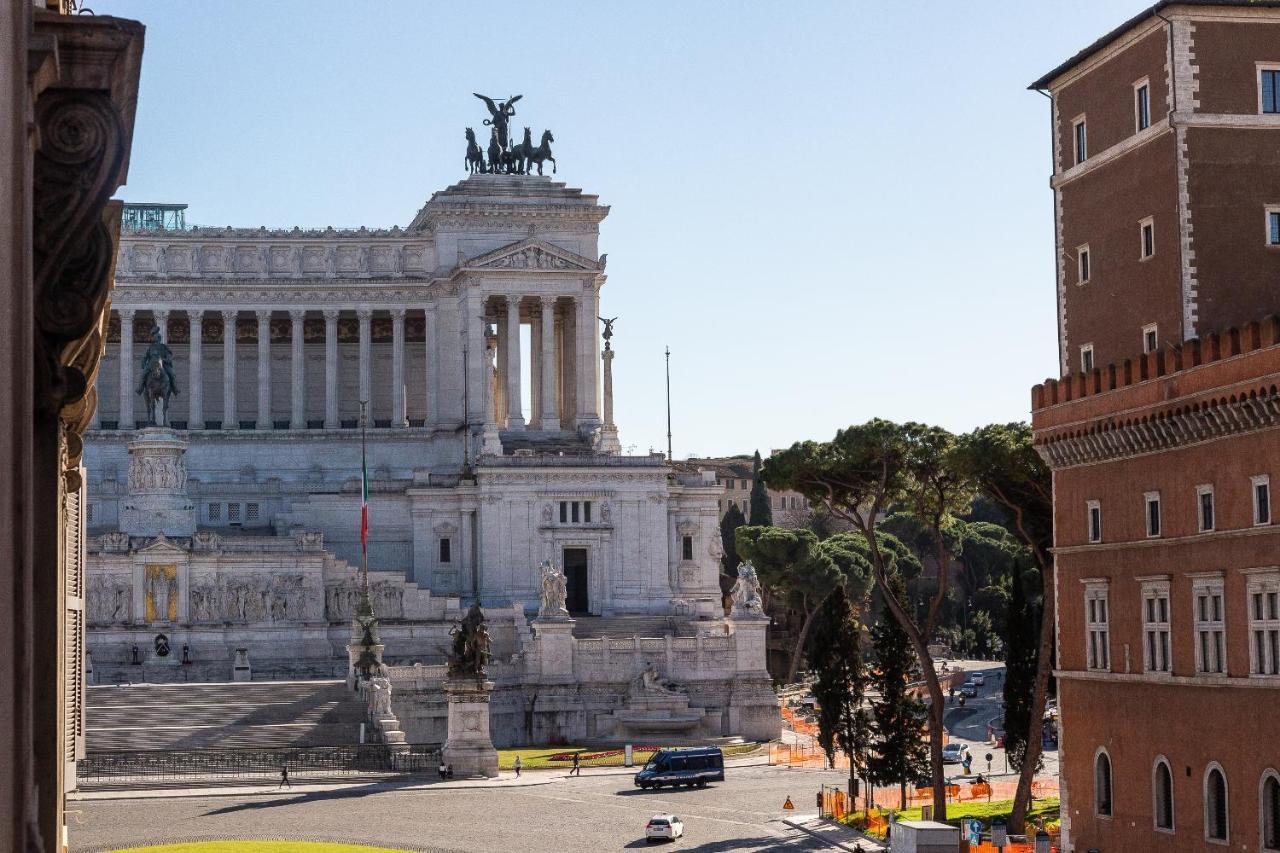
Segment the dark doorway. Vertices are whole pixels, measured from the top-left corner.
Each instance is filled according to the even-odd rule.
[[[588,613],[588,554],[586,548],[565,548],[563,552],[564,570],[566,579],[567,593],[566,607],[572,615],[584,615]]]

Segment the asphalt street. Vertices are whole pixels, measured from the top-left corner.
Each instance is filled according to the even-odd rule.
[[[651,815],[670,811],[685,820],[686,837],[662,848],[702,853],[777,850],[817,851],[835,849],[781,822],[786,797],[791,797],[798,811],[814,812],[814,797],[821,783],[843,784],[843,773],[755,766],[726,769],[726,781],[704,788],[641,792],[625,775],[592,775],[569,779],[558,775],[553,783],[534,787],[399,791],[357,787],[334,791],[226,797],[207,796],[142,800],[126,799],[74,802],[70,836],[71,850],[88,852],[167,842],[242,838],[344,841],[443,853],[457,851],[600,851],[645,848],[644,826]]]
[[[971,776],[981,772],[985,775],[997,778],[1016,775],[1006,767],[1004,750],[990,745],[987,739],[987,727],[990,722],[998,727],[1003,718],[1003,663],[985,664],[982,670],[986,675],[985,682],[976,698],[967,698],[964,706],[960,707],[957,700],[949,701],[944,716],[944,724],[952,741],[968,744],[974,760],[971,770]],[[1044,751],[1044,768],[1041,775],[1056,775],[1058,771],[1058,758],[1056,750]],[[964,772],[959,764],[947,765],[948,775],[961,776]],[[989,765],[986,759],[987,754],[992,756]]]

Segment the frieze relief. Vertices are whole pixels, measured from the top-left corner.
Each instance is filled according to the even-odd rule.
[[[327,585],[325,592],[325,609],[327,619],[331,622],[341,622],[350,620],[354,615],[359,604],[361,595],[361,584],[358,578],[352,578],[343,582]],[[370,582],[369,592],[372,605],[379,618],[401,618],[403,614],[403,586],[387,581]]]
[[[320,591],[300,574],[227,574],[193,576],[189,593],[190,621],[244,623],[317,621],[323,618]]]
[[[192,233],[192,237],[179,237],[163,243],[154,240],[122,240],[117,261],[117,274],[120,279],[167,277],[173,278],[230,277],[289,278],[316,277],[339,278],[400,277],[429,272],[432,266],[430,245],[422,243],[361,243],[341,239],[319,244],[312,242],[284,245],[256,242],[227,245],[208,241],[208,235]]]
[[[137,454],[131,459],[129,471],[129,489],[133,492],[167,491],[178,490],[185,486],[187,475],[185,463],[180,455],[166,456],[154,456]]]
[[[132,618],[132,582],[129,575],[119,574],[92,574],[88,579],[86,610],[89,624],[95,626],[128,623]]]

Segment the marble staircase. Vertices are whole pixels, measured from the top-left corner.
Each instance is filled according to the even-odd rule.
[[[91,687],[86,690],[86,749],[88,753],[123,750],[242,749],[358,744],[360,722],[365,719],[364,703],[347,691],[343,680],[295,682],[193,683],[169,685],[147,684]]]
[[[587,639],[603,637],[618,638],[630,638],[635,637],[658,638],[675,632],[675,627],[671,618],[666,616],[615,616],[611,617],[577,616],[573,627],[574,638]]]

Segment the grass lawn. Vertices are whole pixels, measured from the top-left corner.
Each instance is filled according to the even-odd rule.
[[[591,747],[569,746],[548,746],[506,749],[498,750],[499,769],[504,770],[513,770],[515,756],[521,756],[523,770],[548,769],[568,769],[572,767],[572,760],[550,761],[551,756],[576,752],[582,752],[581,764],[585,767],[624,767],[624,756],[620,747]],[[755,751],[760,745],[755,743],[722,746],[722,751],[726,758]],[[633,763],[638,771],[652,755],[653,749],[642,750],[638,746],[633,749]],[[586,756],[600,756],[592,759]],[[605,755],[600,753],[617,753]]]
[[[112,853],[408,853],[401,850],[342,844],[283,841],[239,841],[206,842],[153,846],[121,849]]]

